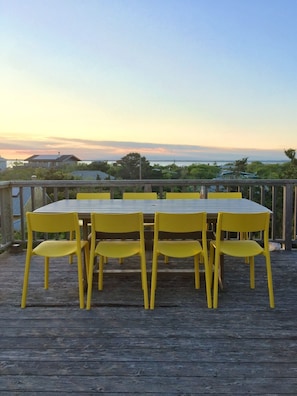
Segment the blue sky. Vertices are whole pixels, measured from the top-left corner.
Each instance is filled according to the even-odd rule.
[[[193,159],[197,160],[238,159],[246,156],[252,159],[285,159],[284,149],[297,148],[297,75],[296,70],[297,0],[30,0],[0,0],[0,132],[1,136],[0,155],[10,159],[23,159],[33,154],[53,153],[74,154],[83,159],[117,159],[132,151],[138,152],[150,159]]]

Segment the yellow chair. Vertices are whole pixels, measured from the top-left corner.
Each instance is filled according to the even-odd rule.
[[[94,199],[103,200],[107,200],[111,198],[111,193],[109,192],[78,192],[76,195],[76,199]],[[82,228],[83,224],[83,220],[80,219],[79,222],[79,224]],[[72,261],[72,256],[70,256],[69,258],[69,262],[71,265]],[[90,226],[90,223],[87,224],[88,230]],[[72,236],[70,236],[70,239],[72,239]]]
[[[76,195],[76,199],[89,199],[96,200],[94,199],[103,200],[107,200],[111,198],[111,196],[110,192],[78,192]],[[83,223],[82,220],[80,220],[80,224],[82,227]]]
[[[99,256],[98,290],[103,290],[103,278],[105,258],[118,258],[120,259],[136,255],[140,255],[141,279],[144,301],[144,308],[148,310],[148,291],[147,280],[146,259],[144,234],[143,217],[143,213],[112,214],[100,213],[91,213],[91,242],[87,300],[87,309],[90,309],[91,305],[94,257]],[[96,237],[96,233],[116,234],[116,238],[127,238],[125,239],[102,239],[97,244]],[[128,233],[136,233],[136,239],[129,239]]]
[[[200,199],[200,192],[166,192],[166,199]]]
[[[76,199],[110,199],[111,197],[111,196],[110,192],[78,192],[76,195]]]
[[[197,213],[163,213],[157,212],[155,215],[154,240],[153,251],[151,289],[150,304],[150,309],[154,309],[155,303],[155,296],[157,284],[158,258],[160,254],[170,257],[180,258],[193,257],[194,261],[195,289],[200,289],[199,259],[202,258],[201,263],[204,263],[207,304],[208,308],[212,308],[211,291],[211,271],[208,263],[207,242],[206,234],[207,226],[207,216],[205,212]],[[201,233],[202,239],[201,243],[196,239],[188,239],[187,233],[192,233],[197,232]],[[160,232],[170,233],[170,240],[162,240],[159,236]],[[182,240],[180,234],[185,234]],[[178,237],[175,235],[178,233]]]
[[[242,193],[240,192],[208,192],[207,197],[209,199],[241,199],[242,197]]]
[[[209,199],[242,199],[242,193],[240,192],[208,192],[207,197]],[[213,239],[215,236],[215,224],[212,223],[210,226],[209,231],[212,232],[213,232]]]
[[[111,196],[110,192],[78,192],[76,195],[76,199],[87,199],[96,200],[94,199],[103,200],[107,200],[111,198]],[[82,220],[79,220],[81,227],[83,224]],[[89,223],[88,226],[90,225]]]
[[[148,199],[146,200],[153,199],[157,199],[157,193],[155,192],[123,192],[123,199],[129,199],[133,200],[138,199]]]
[[[88,265],[89,259],[89,255],[88,242],[80,240],[80,231],[78,217],[77,213],[63,213],[59,214],[55,213],[37,213],[27,212],[26,216],[28,233],[28,240],[26,258],[21,306],[25,309],[27,294],[29,277],[31,260],[32,256],[36,255],[44,257],[44,288],[48,290],[49,278],[49,259],[59,257],[77,255],[78,280],[80,309],[84,308],[83,272],[82,263],[82,251],[84,251],[86,265]],[[74,234],[76,238],[75,240],[59,239],[60,240],[52,239],[43,241],[34,248],[33,245],[33,232],[55,234],[62,234],[62,237],[65,238],[65,233]]]
[[[216,239],[210,242],[210,263],[214,265],[214,283],[213,308],[217,308],[218,304],[218,287],[219,279],[220,259],[221,255],[227,255],[235,257],[249,258],[250,272],[250,288],[255,289],[254,257],[261,254],[265,257],[270,307],[274,309],[274,300],[272,275],[268,236],[269,232],[270,212],[260,213],[233,213],[219,212],[218,217]],[[263,234],[263,247],[257,242],[251,239],[221,240],[222,232],[234,232],[246,236],[252,233],[259,232]]]
[[[166,196],[165,194],[166,199],[200,199],[200,192],[166,192]],[[168,263],[168,259],[165,255],[165,262]]]
[[[144,199],[150,200],[154,200],[158,198],[157,193],[155,192],[123,192],[123,199],[128,199],[132,200],[136,199],[142,200],[140,199],[146,200]],[[155,224],[151,222],[145,222],[144,225],[146,227],[151,227]]]

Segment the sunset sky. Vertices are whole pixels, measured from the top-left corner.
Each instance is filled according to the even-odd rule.
[[[297,0],[0,0],[0,156],[9,159],[23,159],[35,154],[73,154],[82,159],[117,159],[131,152],[138,152],[150,159],[166,159],[215,160],[248,157],[252,159],[285,159],[284,150],[297,147]]]

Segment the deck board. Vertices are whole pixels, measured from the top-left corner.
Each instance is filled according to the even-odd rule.
[[[94,282],[92,308],[88,311],[79,309],[77,279],[75,264],[69,265],[67,261],[59,259],[50,266],[50,290],[43,290],[43,266],[40,259],[34,258],[28,292],[28,308],[21,310],[20,303],[25,253],[11,254],[7,252],[0,255],[0,328],[1,332],[0,355],[0,395],[38,394],[47,395],[58,394],[159,395],[192,395],[217,394],[240,395],[251,394],[264,395],[297,394],[297,251],[272,251],[272,261],[276,309],[270,310],[263,258],[256,259],[256,290],[249,290],[248,268],[242,261],[238,263],[232,259],[225,259],[225,289],[219,294],[219,306],[217,310],[207,310],[203,278],[200,290],[195,290],[192,272],[163,272],[159,275],[155,311],[144,311],[139,273],[112,272],[119,265],[115,262],[110,263],[111,272],[105,275],[103,292],[98,292]],[[192,269],[192,263],[171,262],[175,269]],[[134,261],[126,261],[123,268],[137,268],[139,264]],[[161,262],[160,269],[167,269]]]

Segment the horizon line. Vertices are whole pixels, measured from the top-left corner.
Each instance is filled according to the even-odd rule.
[[[200,159],[151,159],[145,158],[150,162],[173,162],[171,163],[180,162],[187,162],[192,163],[207,162],[211,163],[220,162],[234,162],[238,160],[226,159],[215,159],[217,160],[204,159],[198,160]],[[86,159],[78,160],[78,162],[115,162],[120,160],[123,158],[118,158],[120,159]],[[288,159],[284,160],[276,159],[251,160],[247,159],[247,162],[270,162],[272,163],[287,162],[290,160]],[[28,162],[27,160],[21,159],[8,159],[2,158],[6,161],[13,162]]]

